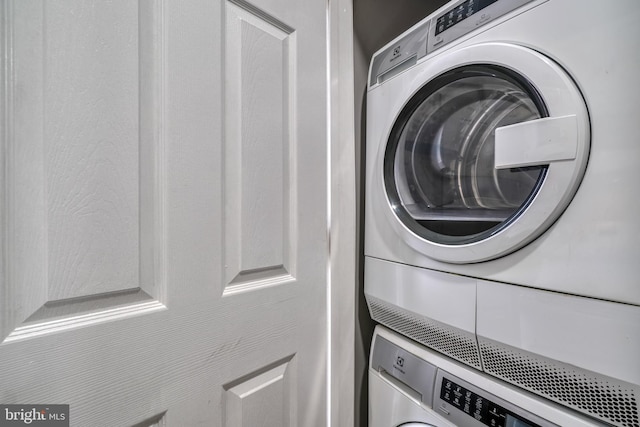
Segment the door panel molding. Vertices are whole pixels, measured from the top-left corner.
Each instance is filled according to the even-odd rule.
[[[230,427],[249,427],[257,425],[269,425],[286,427],[296,425],[297,414],[296,397],[297,379],[295,354],[266,366],[224,386],[225,394],[224,425]]]
[[[2,211],[4,238],[3,251],[2,312],[6,314],[0,318],[0,339],[13,340],[57,330],[139,314],[165,308],[163,204],[165,190],[161,132],[162,124],[163,74],[162,58],[163,42],[162,5],[160,0],[142,0],[124,7],[101,10],[86,9],[82,2],[60,4],[37,2],[16,9],[12,0],[3,3],[4,47],[8,56],[3,77],[7,94],[3,108],[6,130],[2,138],[4,160],[1,165],[4,184]],[[74,40],[73,48],[64,48],[70,39]],[[13,26],[13,22],[28,22],[28,25]],[[85,36],[78,42],[78,33]]]
[[[295,105],[296,89],[295,71],[297,59],[295,30],[269,14],[245,2],[238,3],[227,1],[225,5],[226,25],[223,33],[225,62],[224,81],[225,126],[224,135],[224,192],[225,206],[224,221],[225,295],[295,281],[298,232],[296,217],[297,208],[296,113]]]

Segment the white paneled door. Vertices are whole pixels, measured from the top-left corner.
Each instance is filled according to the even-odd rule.
[[[1,4],[2,83],[0,141],[0,404],[70,404],[71,426],[319,426],[327,423],[327,267],[328,263],[327,212],[327,1],[318,0],[3,0]]]

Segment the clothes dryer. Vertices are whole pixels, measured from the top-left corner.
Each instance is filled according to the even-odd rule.
[[[638,1],[578,2],[568,0],[460,0],[446,4],[375,54],[370,67],[367,105],[365,239],[365,293],[373,319],[473,367],[612,424],[632,427],[640,424],[640,231],[640,199],[637,195],[640,155],[640,86],[634,83],[640,61],[640,7]]]

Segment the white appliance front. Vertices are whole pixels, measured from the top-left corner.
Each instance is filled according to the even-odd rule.
[[[591,427],[599,424],[577,413],[515,388],[451,360],[401,337],[389,330],[378,326],[375,331],[370,358],[369,381],[369,427],[417,427],[421,426],[444,427],[558,427]]]
[[[636,1],[590,2],[577,6],[571,0],[533,1],[431,52],[417,52],[394,68],[375,76],[374,64],[401,41],[460,2],[449,3],[373,56],[367,108],[365,255],[458,274],[608,300],[640,305],[640,221],[640,197],[635,197],[634,187],[639,178],[640,144],[636,143],[640,130],[640,85],[634,84],[640,57],[640,4]],[[602,18],[623,10],[614,21]],[[497,156],[498,168],[493,169],[493,156]],[[509,127],[509,121],[523,122]],[[504,0],[491,4],[497,8]]]
[[[632,1],[574,3],[568,0],[471,1],[452,1],[374,54],[370,71],[367,114],[365,237],[365,293],[373,319],[453,358],[550,399],[614,425],[634,427],[640,424],[640,301],[640,199],[633,188],[640,177],[640,144],[636,143],[640,130],[640,86],[634,83],[640,55],[640,3]]]

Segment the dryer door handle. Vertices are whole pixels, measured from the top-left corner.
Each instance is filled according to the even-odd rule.
[[[578,130],[577,119],[575,115],[568,115],[559,117],[547,117],[502,127],[496,128],[495,133],[495,151],[494,156],[496,169],[503,169],[542,165],[560,161],[570,161],[575,159],[578,146]]]

